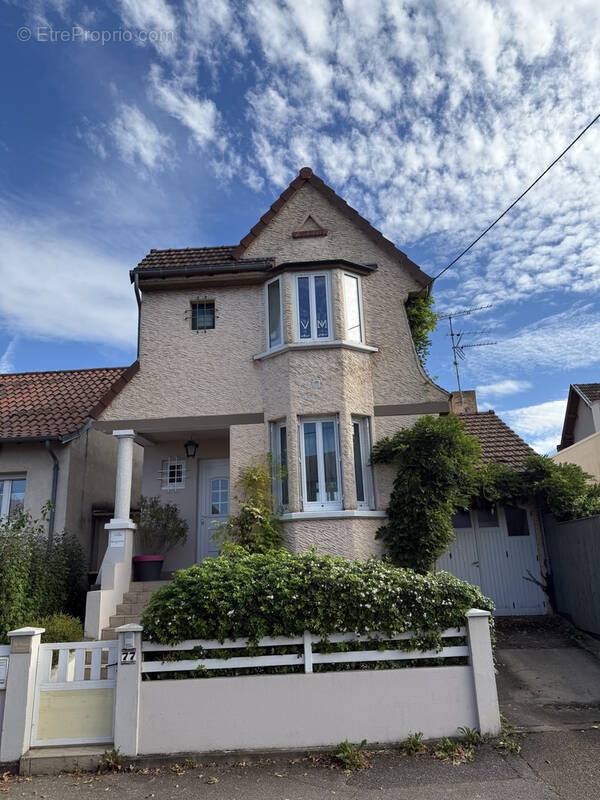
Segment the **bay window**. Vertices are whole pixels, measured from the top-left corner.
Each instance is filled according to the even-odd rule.
[[[357,508],[374,508],[374,495],[372,469],[370,463],[370,453],[371,449],[369,423],[368,418],[353,418],[352,422],[353,430],[353,450],[354,468],[357,502]]]
[[[305,511],[328,509],[333,510],[342,508],[341,474],[340,463],[339,428],[337,419],[332,417],[319,419],[310,418],[299,421],[299,430],[301,480],[303,507]]]
[[[283,509],[287,508],[289,503],[287,467],[287,427],[285,422],[271,424],[271,448],[273,467],[273,485],[272,492],[278,506]]]
[[[279,277],[266,284],[266,302],[267,344],[269,349],[281,345],[283,341],[282,326],[282,300],[281,281]]]
[[[328,274],[296,275],[295,307],[296,327],[296,340],[304,342],[328,340],[332,338],[332,321],[330,283]]]
[[[347,341],[364,343],[364,330],[362,308],[362,297],[360,279],[359,277],[348,273],[344,273],[343,278],[344,307],[345,313],[345,338]]]
[[[15,477],[13,478],[0,478],[0,518],[4,517],[13,518],[19,510],[24,507],[24,502],[26,483],[25,477]]]

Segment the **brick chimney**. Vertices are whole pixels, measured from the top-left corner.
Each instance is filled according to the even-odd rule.
[[[450,409],[452,413],[459,414],[464,413],[468,414],[477,413],[477,402],[475,390],[464,390],[461,392],[453,392],[450,397]]]

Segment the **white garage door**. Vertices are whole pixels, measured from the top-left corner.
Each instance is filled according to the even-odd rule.
[[[484,594],[492,599],[496,607],[495,615],[546,614],[545,596],[540,587],[529,580],[529,573],[539,581],[541,577],[536,537],[531,513],[525,509],[515,508],[499,508],[496,513],[491,510],[479,510],[457,514],[454,519],[455,538],[447,552],[437,561],[437,569],[448,571],[457,577],[479,586]]]

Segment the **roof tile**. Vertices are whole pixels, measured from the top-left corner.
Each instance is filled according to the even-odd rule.
[[[466,433],[477,438],[481,447],[481,457],[484,462],[498,462],[517,469],[521,469],[527,456],[535,455],[535,451],[492,411],[467,414],[461,414],[457,415],[464,423]]]

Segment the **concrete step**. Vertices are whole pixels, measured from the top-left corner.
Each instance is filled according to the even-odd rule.
[[[101,635],[101,641],[111,641],[117,639],[117,634],[113,628],[103,628]]]
[[[19,775],[28,777],[36,775],[57,775],[64,772],[68,773],[75,772],[89,772],[97,770],[104,752],[112,748],[111,742],[100,745],[84,745],[34,748],[30,750],[20,759],[19,768]]]
[[[131,614],[129,615],[114,615],[109,618],[109,623],[111,628],[116,628],[123,625],[133,623],[139,623],[140,616],[136,614]]]
[[[152,593],[165,586],[172,582],[168,580],[160,580],[156,581],[138,582],[132,581],[130,584],[130,591],[135,591],[148,592]]]
[[[116,615],[141,615],[145,610],[148,604],[144,602],[125,602],[117,605],[116,610]]]

